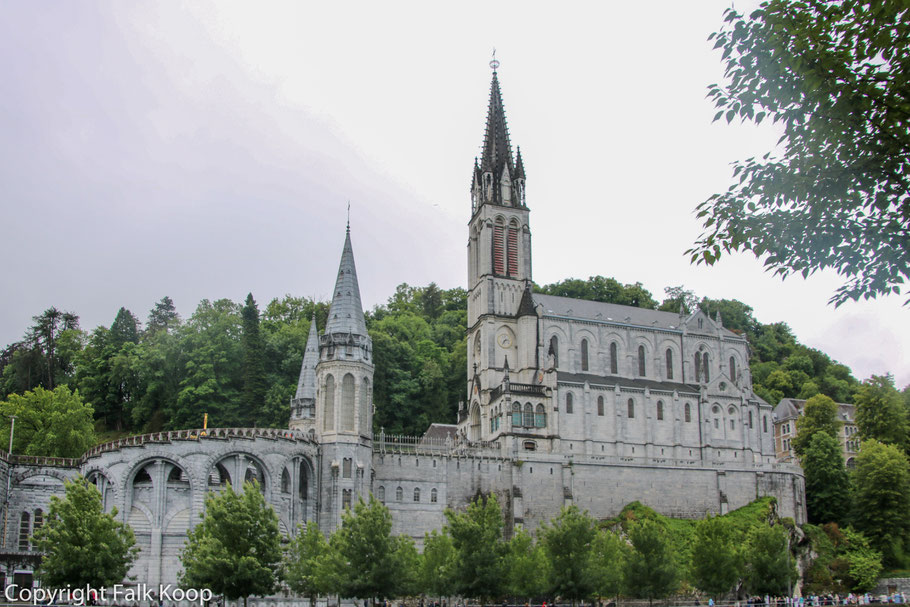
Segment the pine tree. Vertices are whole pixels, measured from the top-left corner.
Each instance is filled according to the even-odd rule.
[[[158,301],[149,313],[146,330],[150,334],[154,333],[161,330],[168,330],[180,324],[180,319],[173,301],[168,295]]]
[[[265,407],[265,400],[267,389],[267,384],[265,374],[265,351],[260,332],[260,321],[258,307],[251,293],[247,297],[242,313],[243,388],[242,393],[242,398],[249,414],[253,416],[254,423],[262,419],[261,415]]]

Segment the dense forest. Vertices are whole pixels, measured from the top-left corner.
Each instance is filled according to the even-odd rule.
[[[0,354],[0,400],[41,387],[69,386],[93,407],[97,431],[103,438],[118,434],[200,427],[207,412],[212,426],[285,426],[289,418],[289,400],[294,394],[310,322],[314,315],[320,331],[325,324],[329,303],[288,296],[270,301],[262,310],[251,295],[243,302],[203,300],[187,320],[178,315],[173,301],[167,296],[153,306],[145,322],[123,307],[109,325],[83,331],[76,314],[51,308],[36,316],[21,340],[7,346]],[[387,302],[367,312],[367,325],[374,344],[376,427],[392,433],[419,434],[432,422],[454,422],[458,404],[466,389],[466,291],[460,288],[441,290],[435,284],[414,288],[403,283]],[[668,288],[660,302],[639,283],[623,285],[613,279],[597,276],[587,280],[571,279],[537,288],[539,292],[670,311],[703,309],[713,317],[720,312],[725,327],[748,336],[752,354],[751,365],[756,392],[773,405],[784,397],[808,398],[821,392],[839,402],[850,402],[859,384],[849,369],[820,351],[801,345],[785,323],[759,324],[750,306],[734,300],[700,298],[681,287]]]

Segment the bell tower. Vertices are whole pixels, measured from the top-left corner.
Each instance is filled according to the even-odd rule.
[[[471,185],[471,217],[469,222],[468,259],[468,406],[460,412],[459,425],[469,440],[489,440],[506,428],[500,423],[505,413],[491,400],[492,393],[505,382],[532,383],[537,371],[537,318],[530,292],[532,282],[529,213],[525,193],[525,172],[520,150],[513,156],[498,77],[499,62],[494,57],[490,64],[493,70],[482,155],[474,162]]]

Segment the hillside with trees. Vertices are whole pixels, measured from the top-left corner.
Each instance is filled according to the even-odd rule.
[[[76,313],[50,308],[34,318],[21,340],[0,351],[0,402],[36,389],[65,386],[92,408],[99,436],[199,427],[208,412],[210,425],[283,427],[288,423],[289,401],[294,393],[310,323],[314,315],[319,330],[323,329],[330,304],[287,295],[260,307],[251,293],[242,302],[202,300],[188,318],[181,318],[171,298],[164,297],[151,308],[144,323],[131,311],[121,307],[109,325],[83,330]],[[375,429],[390,433],[421,434],[431,422],[452,423],[466,388],[466,292],[463,288],[413,287],[402,283],[387,302],[365,313],[374,348]],[[838,402],[851,402],[859,384],[849,369],[820,351],[801,344],[784,322],[765,324],[756,321],[751,306],[735,300],[700,298],[681,287],[668,288],[661,302],[639,283],[624,285],[611,278],[596,276],[585,280],[571,279],[535,288],[539,292],[670,311],[703,309],[713,317],[719,312],[726,327],[749,338],[752,356],[751,365],[756,393],[773,405],[784,397],[806,398],[823,393]]]

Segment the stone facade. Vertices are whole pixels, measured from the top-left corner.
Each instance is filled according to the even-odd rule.
[[[5,511],[4,558],[0,563],[7,575],[27,575],[34,554],[27,540],[54,495],[62,494],[64,480],[82,473],[101,490],[105,506],[133,527],[142,552],[131,573],[139,583],[175,583],[180,567],[178,555],[189,529],[200,519],[206,492],[258,479],[286,535],[313,520],[328,534],[341,524],[341,512],[360,497],[376,496],[392,510],[394,532],[412,535],[421,544],[424,533],[443,526],[445,508],[462,509],[478,494],[498,494],[509,534],[520,525],[532,530],[557,515],[563,506],[575,504],[599,518],[612,517],[636,499],[669,516],[699,517],[740,507],[761,496],[776,496],[780,514],[805,522],[804,481],[798,466],[776,463],[769,406],[752,392],[746,340],[699,312],[687,315],[535,294],[531,292],[531,234],[521,153],[513,160],[497,76],[494,72],[483,157],[473,168],[471,219],[468,228],[468,382],[466,403],[459,409],[457,425],[434,424],[422,438],[393,437],[372,433],[372,345],[364,320],[350,234],[347,230],[326,329],[321,336],[311,327],[287,430],[257,429],[184,430],[133,437],[94,448],[77,461],[14,457],[0,460],[0,482],[10,482]]]

